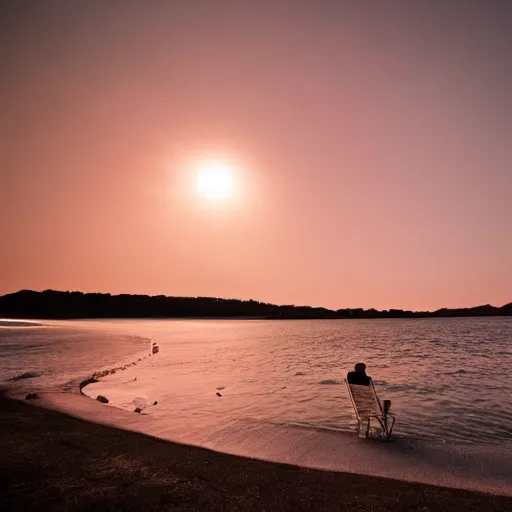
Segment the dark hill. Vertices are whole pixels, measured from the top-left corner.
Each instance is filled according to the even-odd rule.
[[[42,292],[24,290],[0,297],[0,317],[17,318],[48,318],[59,319],[82,318],[176,318],[198,317],[209,318],[229,317],[233,318],[250,317],[283,319],[346,318],[416,318],[439,317],[494,316],[512,316],[512,303],[499,308],[488,305],[462,309],[441,309],[434,312],[416,312],[393,309],[381,311],[373,309],[341,309],[336,311],[323,308],[288,305],[279,306],[252,300],[247,301],[206,297],[177,297],[137,295],[118,295],[47,290]]]
[[[502,315],[511,316],[512,314],[512,302],[510,303],[505,305],[500,308],[501,313]]]

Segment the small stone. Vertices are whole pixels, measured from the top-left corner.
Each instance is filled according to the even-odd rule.
[[[159,403],[157,401],[154,401],[153,405],[155,406]]]
[[[216,393],[216,394],[218,397],[222,397],[222,394],[219,392]]]
[[[105,396],[99,395],[98,395],[96,399],[98,401],[102,403],[109,403],[109,401]]]
[[[143,412],[142,411],[142,409],[138,407],[136,408],[135,408],[134,412],[139,413]]]
[[[28,395],[27,393],[26,400],[39,399],[39,397],[37,393],[29,393]]]

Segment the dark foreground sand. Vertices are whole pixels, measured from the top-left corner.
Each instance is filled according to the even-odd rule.
[[[246,511],[299,510],[410,511],[512,511],[512,498],[451,489],[358,475],[311,470],[226,455],[203,449],[175,444],[146,436],[82,421],[21,402],[0,398],[0,510],[125,510],[220,511],[237,510]]]

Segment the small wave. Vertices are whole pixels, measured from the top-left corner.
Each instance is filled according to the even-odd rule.
[[[254,423],[259,423],[269,425],[288,427],[303,430],[307,430],[321,432],[334,432],[342,434],[351,435],[354,433],[355,428],[347,426],[335,426],[325,425],[304,421],[270,420],[266,420],[251,418]]]
[[[304,376],[307,374],[303,372],[298,371],[300,372],[296,372],[295,375],[296,376]]]
[[[35,378],[40,376],[43,374],[40,372],[24,372],[24,373],[14,376],[11,378],[7,380],[12,381],[17,381],[27,379]]]
[[[414,391],[418,390],[416,385],[400,384],[391,384],[387,386],[388,391],[389,390],[398,391]]]
[[[42,326],[43,324],[33,321],[23,320],[1,319],[0,320],[0,326],[9,327],[27,327]]]
[[[319,382],[319,384],[324,385],[340,385],[341,383],[341,382],[334,379],[327,379]]]
[[[83,388],[87,385],[98,382],[100,378],[117,373],[119,371],[123,371],[137,364],[141,361],[150,356],[146,352],[140,353],[138,358],[128,363],[112,368],[100,370],[80,382],[79,387],[80,392],[84,395]]]

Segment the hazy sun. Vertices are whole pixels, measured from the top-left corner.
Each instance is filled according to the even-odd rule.
[[[233,194],[233,173],[231,167],[221,164],[207,164],[199,169],[197,184],[198,190],[203,197],[210,200],[224,200],[230,198]]]

